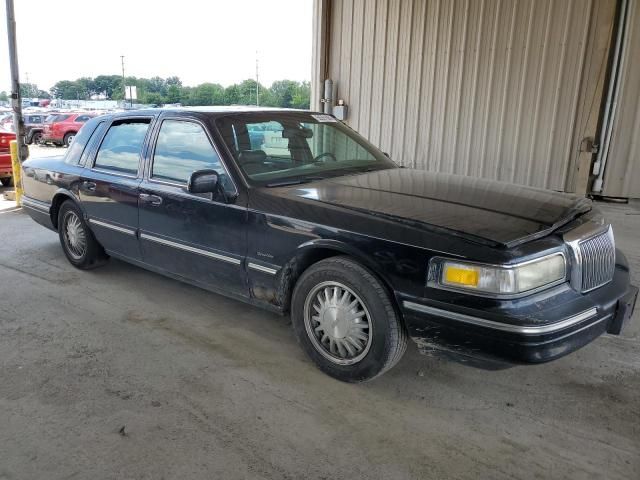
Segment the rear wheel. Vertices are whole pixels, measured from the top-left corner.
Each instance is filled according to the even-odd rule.
[[[14,184],[13,177],[5,177],[0,180],[3,186],[7,187],[11,187],[15,185]]]
[[[389,295],[378,279],[366,268],[347,257],[333,257],[317,263],[304,272],[297,283],[293,293],[291,315],[295,333],[304,350],[322,371],[333,377],[346,382],[360,382],[372,379],[388,370],[398,362],[406,349],[407,335]]]
[[[65,201],[61,206],[58,215],[58,231],[61,244],[64,252],[71,264],[80,269],[89,269],[97,267],[105,263],[107,256],[102,247],[97,241],[88,227],[79,208],[71,201]]]
[[[69,132],[64,136],[63,141],[64,146],[68,147],[72,144],[76,134],[74,133],[76,132]]]
[[[43,140],[43,136],[41,132],[38,132],[34,134],[32,138],[32,143],[36,145],[41,145],[44,143]]]

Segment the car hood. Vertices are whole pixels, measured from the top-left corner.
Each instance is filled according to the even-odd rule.
[[[285,195],[303,198],[394,220],[430,229],[443,229],[477,242],[503,245],[509,247],[546,235],[580,215],[591,210],[591,201],[587,198],[518,185],[471,177],[398,168],[355,175],[336,177],[293,187],[286,187]]]

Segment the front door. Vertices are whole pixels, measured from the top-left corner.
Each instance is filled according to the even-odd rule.
[[[135,119],[118,119],[113,122],[102,140],[97,152],[79,186],[79,194],[86,212],[91,229],[97,239],[109,253],[115,254],[135,260],[142,258],[137,235],[138,223],[138,190],[141,180],[142,151],[149,128],[150,118],[137,118]]]
[[[144,262],[202,285],[235,294],[247,295],[243,262],[246,250],[246,231],[247,211],[245,207],[236,205],[230,199],[234,197],[235,188],[204,126],[195,120],[169,118],[162,121],[148,171],[140,187],[139,206],[140,233],[141,245]],[[211,168],[218,172],[221,184],[229,195],[193,194],[187,191],[187,182],[192,172]]]

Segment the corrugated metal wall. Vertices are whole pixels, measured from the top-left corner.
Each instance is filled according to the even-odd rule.
[[[601,98],[579,99],[594,7],[592,0],[332,0],[328,36],[328,76],[336,82],[338,99],[343,98],[351,110],[347,122],[398,161],[407,166],[497,179],[559,190],[566,189],[580,141],[574,135],[578,105],[590,102],[598,106]],[[593,0],[599,6],[606,3],[612,13],[615,0]]]
[[[604,176],[604,187],[603,194],[607,196],[624,197],[640,197],[640,2],[636,0],[630,0],[626,33],[623,45],[621,68],[621,81],[613,127],[610,150]]]

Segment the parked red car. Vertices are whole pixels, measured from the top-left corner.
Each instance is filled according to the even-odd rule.
[[[0,181],[5,186],[11,186],[13,182],[13,178],[12,165],[10,151],[10,142],[16,139],[15,133],[0,131]]]
[[[84,123],[95,116],[87,113],[66,113],[64,114],[56,114],[46,119],[43,135],[43,143],[52,143],[61,146],[68,146],[72,143],[73,139]]]

